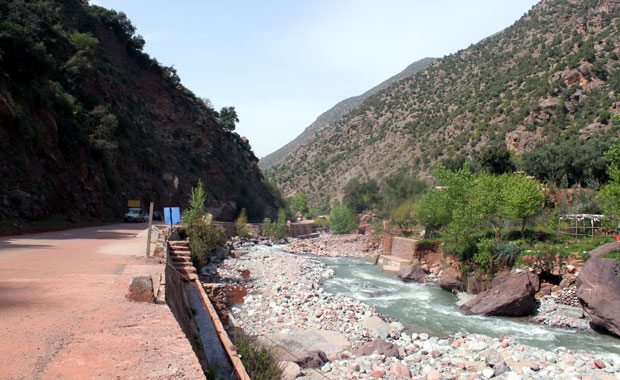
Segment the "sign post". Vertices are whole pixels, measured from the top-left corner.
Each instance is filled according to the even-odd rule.
[[[147,239],[146,254],[147,257],[150,256],[151,240],[152,225],[154,204],[153,202],[150,202],[149,219],[147,235]]]

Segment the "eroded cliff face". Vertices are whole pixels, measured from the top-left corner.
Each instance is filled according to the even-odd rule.
[[[7,32],[0,39],[0,175],[0,219],[21,218],[38,220],[60,215],[73,220],[121,217],[128,199],[142,199],[144,204],[153,200],[158,208],[171,205],[185,206],[192,187],[201,178],[209,193],[209,209],[222,219],[233,219],[241,208],[246,208],[251,219],[257,220],[274,213],[274,198],[267,187],[248,142],[235,133],[224,130],[217,124],[217,113],[183,86],[174,69],[162,66],[141,51],[143,42],[124,15],[76,1],[35,1],[27,5],[19,1],[14,1],[0,7],[2,26]],[[24,66],[14,65],[21,60]]]

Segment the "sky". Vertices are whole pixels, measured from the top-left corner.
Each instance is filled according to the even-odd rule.
[[[441,57],[454,53],[510,26],[536,4],[537,0],[341,0],[232,0],[224,1],[202,0],[91,0],[90,3],[126,13],[138,31],[146,40],[145,52],[167,66],[174,66],[184,85],[201,98],[209,98],[216,109],[226,106],[234,106],[240,118],[236,131],[248,138],[255,154],[262,158],[295,138],[321,114],[343,99],[360,94],[401,71],[410,64],[425,57]]]

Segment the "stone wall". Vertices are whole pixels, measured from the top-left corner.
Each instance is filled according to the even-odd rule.
[[[290,237],[295,237],[309,235],[313,233],[313,228],[314,224],[310,223],[292,223],[287,229],[287,235]]]
[[[408,260],[412,260],[414,255],[415,247],[416,240],[399,237],[393,237],[392,239],[391,250],[390,255],[393,256]]]

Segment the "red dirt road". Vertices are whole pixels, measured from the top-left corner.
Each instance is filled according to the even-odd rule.
[[[144,258],[146,239],[134,237],[146,228],[146,224],[123,224],[30,235],[0,238],[0,379],[204,379],[200,366],[188,342],[166,304],[129,303],[124,297],[132,275],[139,274],[151,275],[156,286],[164,267],[157,260]]]

